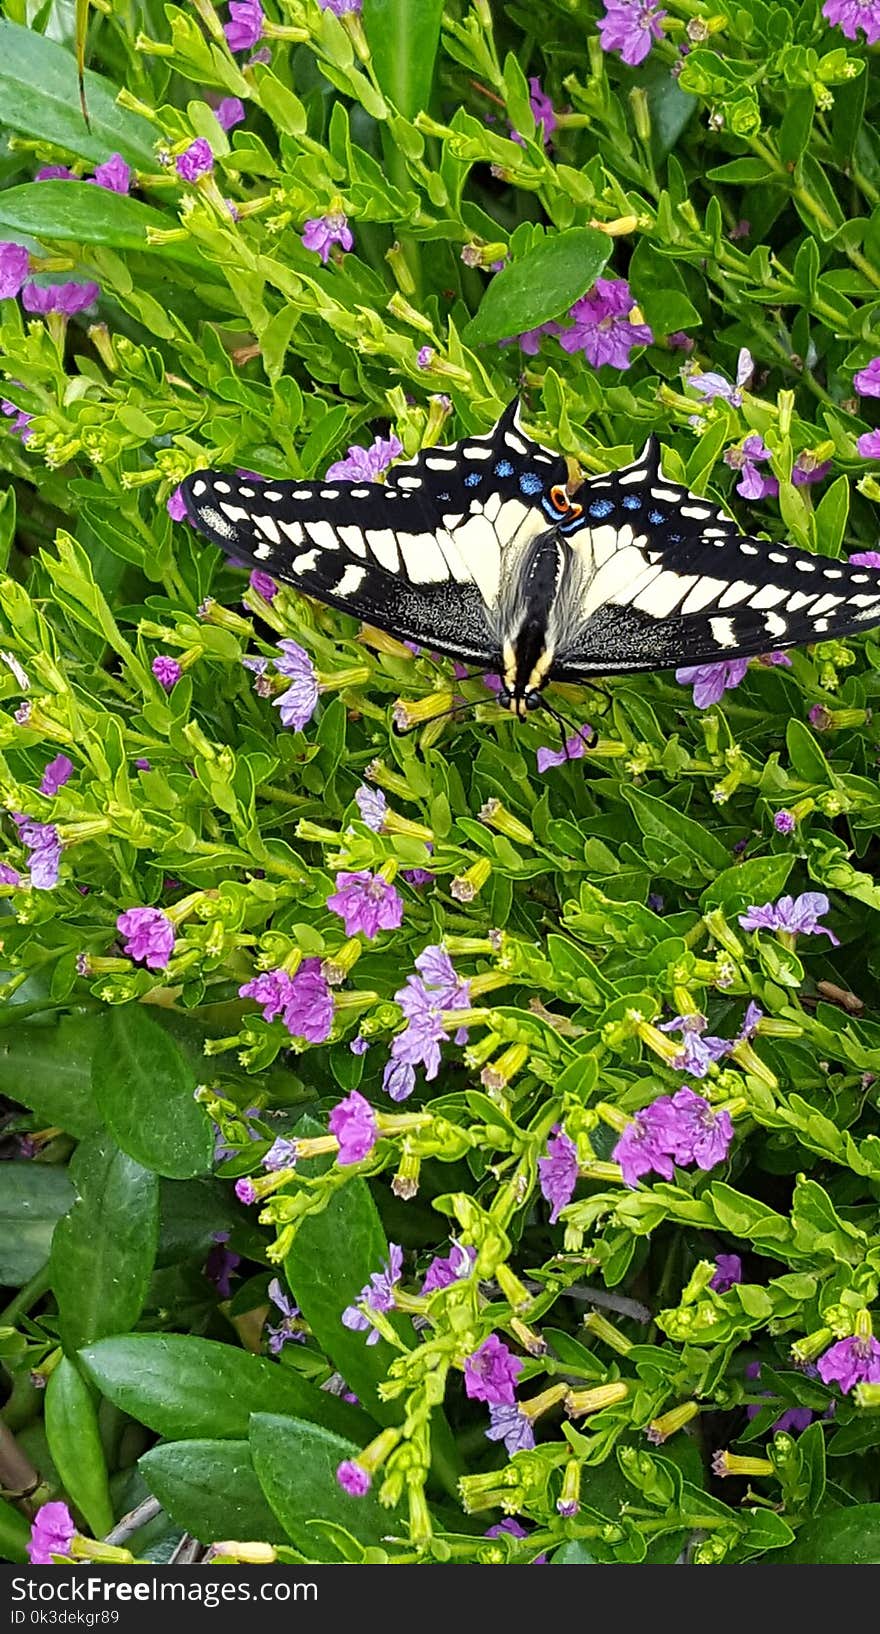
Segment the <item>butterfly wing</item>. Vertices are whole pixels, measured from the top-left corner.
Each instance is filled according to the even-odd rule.
[[[576,495],[583,512],[574,527],[563,526],[575,557],[565,592],[570,602],[560,615],[566,639],[558,645],[553,674],[564,680],[590,674],[660,669],[757,655],[767,651],[858,632],[880,622],[880,576],[838,561],[740,534],[734,522],[715,503],[666,478],[661,469],[658,442],[652,437],[633,464],[585,483]]]
[[[196,472],[181,485],[189,522],[234,558],[260,568],[313,597],[396,635],[465,661],[500,663],[499,606],[501,587],[512,562],[535,534],[549,526],[540,498],[553,484],[566,481],[565,462],[527,437],[520,426],[518,404],[513,404],[491,432],[427,450],[393,467],[384,483],[330,481],[253,483],[250,479],[206,470]]]

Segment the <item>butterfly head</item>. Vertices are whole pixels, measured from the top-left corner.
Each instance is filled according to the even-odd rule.
[[[542,628],[536,624],[526,623],[520,631],[515,641],[504,642],[502,685],[498,695],[500,705],[521,719],[542,705],[541,693],[549,679],[553,655],[544,642]]]

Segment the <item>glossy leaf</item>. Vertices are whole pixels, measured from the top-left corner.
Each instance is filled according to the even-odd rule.
[[[143,1308],[155,1256],[157,1236],[158,1178],[116,1147],[108,1134],[103,1133],[79,1145],[69,1171],[77,1193],[77,1199],[55,1229],[49,1270],[59,1309],[62,1339],[69,1354],[105,1335],[129,1331]]]
[[[796,1540],[787,1548],[770,1556],[768,1564],[805,1565],[843,1564],[848,1565],[880,1565],[880,1504],[867,1503],[831,1512],[808,1522],[798,1530]]]
[[[64,1356],[50,1376],[46,1392],[45,1417],[49,1449],[66,1492],[96,1537],[101,1537],[112,1528],[114,1519],[109,1487],[107,1465],[98,1424],[95,1400],[73,1361]]]
[[[99,1017],[92,1015],[64,1016],[55,1024],[28,1024],[0,1031],[0,1092],[20,1100],[34,1111],[41,1122],[48,1126],[56,1125],[79,1140],[100,1128],[100,1115],[92,1092],[90,1058],[100,1024]]]
[[[167,229],[170,224],[168,218],[140,201],[87,183],[68,180],[48,180],[40,183],[26,183],[0,193],[0,229],[30,237],[111,247],[117,250],[150,250],[146,229]],[[160,245],[160,253],[192,261],[198,258],[192,247],[173,242]]]
[[[56,1223],[71,1205],[74,1193],[66,1169],[40,1163],[23,1161],[3,1164],[0,1187],[0,1284],[17,1287],[30,1280],[47,1262]]]
[[[4,125],[29,137],[42,139],[95,164],[102,163],[116,150],[133,166],[155,171],[154,130],[147,120],[118,106],[118,88],[102,76],[86,70],[84,79],[89,117],[88,127],[81,113],[75,57],[53,38],[3,19],[0,23],[0,106]]]
[[[330,1540],[312,1524],[317,1520],[326,1520],[353,1530],[361,1544],[378,1543],[397,1528],[394,1511],[380,1507],[374,1488],[361,1498],[351,1498],[338,1483],[336,1472],[341,1461],[355,1457],[360,1447],[317,1426],[272,1414],[254,1413],[249,1437],[255,1471],[265,1494],[291,1542],[311,1558],[333,1560],[339,1558]]]
[[[363,21],[377,78],[384,93],[400,112],[409,119],[429,105],[443,9],[443,0],[364,0]]]
[[[122,1150],[165,1177],[184,1179],[209,1171],[213,1158],[213,1134],[207,1112],[193,1099],[197,1081],[189,1059],[170,1036],[151,1019],[142,1006],[132,1004],[109,1010],[97,1038],[92,1061],[92,1080],[95,1097],[107,1125]]]
[[[266,1499],[255,1474],[247,1441],[189,1440],[154,1447],[139,1459],[138,1468],[150,1492],[154,1493],[176,1525],[206,1544],[225,1538],[284,1542],[286,1533]]]
[[[477,313],[462,333],[467,345],[481,345],[512,338],[549,320],[560,318],[572,304],[590,289],[610,258],[611,246],[609,238],[589,227],[571,229],[543,239],[531,250],[496,273],[486,290]]]

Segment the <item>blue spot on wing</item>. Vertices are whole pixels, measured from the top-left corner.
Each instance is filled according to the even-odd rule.
[[[519,479],[519,485],[522,492],[527,495],[533,495],[542,491],[544,483],[541,477],[536,472],[524,472]]]
[[[629,510],[636,510],[641,507],[642,501],[640,496],[633,494],[626,494],[622,501],[623,507]]]
[[[478,471],[471,471],[466,476],[464,480],[465,486],[472,488],[478,486],[482,478],[482,473]]]
[[[613,511],[614,507],[613,502],[608,499],[600,499],[593,502],[588,508],[590,516],[599,519],[606,517]]]
[[[500,477],[505,478],[512,476],[514,473],[514,468],[512,464],[509,460],[504,459],[498,462],[494,468],[494,474]]]
[[[666,522],[666,515],[655,509],[648,512],[648,521],[654,525],[660,525]]]

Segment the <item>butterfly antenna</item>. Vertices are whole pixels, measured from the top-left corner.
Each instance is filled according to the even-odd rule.
[[[542,706],[556,723],[560,731],[563,749],[567,758],[571,758],[568,754],[566,728],[576,737],[582,740],[586,749],[590,749],[596,741],[597,734],[592,726],[588,723],[579,724],[564,715],[542,698]]]

